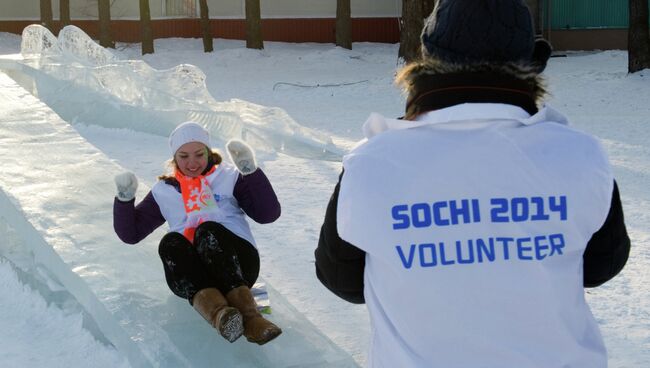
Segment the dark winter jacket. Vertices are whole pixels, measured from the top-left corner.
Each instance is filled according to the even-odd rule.
[[[131,244],[138,243],[163,224],[165,220],[153,195],[150,191],[141,202],[135,205],[135,199],[123,203],[115,197],[114,204],[113,219],[114,229],[119,238],[126,243]],[[233,195],[242,209],[250,218],[259,223],[271,223],[280,217],[281,208],[276,195],[268,179],[261,169],[254,172],[245,176],[240,174],[236,182]]]
[[[340,238],[337,229],[337,206],[341,179],[343,175],[342,172],[328,204],[324,222],[321,229],[318,246],[315,252],[316,266],[316,274],[321,283],[338,296],[347,301],[358,304],[364,303],[363,289],[364,285],[363,279],[365,264],[365,252]]]

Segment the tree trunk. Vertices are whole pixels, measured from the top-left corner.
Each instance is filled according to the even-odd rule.
[[[538,2],[538,11],[542,14],[540,19],[542,34],[544,38],[551,42],[552,33],[551,26],[552,17],[551,15],[552,9],[552,5],[550,0],[542,0]]]
[[[142,55],[154,53],[154,45],[150,11],[149,0],[139,0],[140,10],[140,19],[142,30]]]
[[[648,0],[629,0],[629,19],[628,42],[628,72],[633,73],[650,67],[650,46],[649,15]]]
[[[415,61],[421,58],[421,48],[420,37],[424,23],[422,14],[423,8],[422,0],[402,0],[402,13],[400,35],[400,46],[398,56],[402,59],[407,62]]]
[[[209,16],[209,8],[208,10],[207,0],[200,0],[200,19],[203,38],[204,52],[213,52],[213,39],[211,26]]]
[[[538,0],[537,3],[536,13],[537,27],[539,34],[543,35],[545,27],[544,22],[544,5],[547,0]]]
[[[540,4],[543,0],[542,1],[538,0],[526,0],[527,5],[531,14],[532,19],[534,24],[535,34],[541,34],[541,27],[542,21],[541,14],[542,14],[540,10],[541,8]]]
[[[54,34],[53,23],[53,18],[52,5],[51,0],[40,0],[40,7],[41,25],[49,29]]]
[[[60,17],[61,27],[64,27],[71,24],[70,13],[70,0],[60,0]]]
[[[261,19],[260,0],[245,0],[246,26],[246,47],[253,49],[264,49],[263,42],[261,24]]]
[[[336,45],[348,49],[352,49],[351,22],[351,5],[350,0],[337,0],[336,18],[335,33],[336,41]]]
[[[434,8],[437,3],[437,0],[423,0],[422,3],[422,7],[423,11],[422,14],[425,19],[431,14]]]
[[[111,21],[110,8],[111,4],[110,0],[98,0],[99,31],[100,46],[111,48],[114,48],[115,46],[110,33],[110,25]]]

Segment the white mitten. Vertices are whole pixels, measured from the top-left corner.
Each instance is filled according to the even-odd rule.
[[[114,179],[117,189],[117,193],[116,197],[121,201],[126,202],[131,200],[135,197],[135,193],[137,189],[138,185],[138,181],[135,175],[131,172],[124,172],[124,173],[116,175]]]
[[[237,168],[243,175],[247,175],[253,173],[257,168],[255,157],[253,151],[249,145],[242,141],[236,139],[232,139],[226,143],[226,148],[231,159]]]

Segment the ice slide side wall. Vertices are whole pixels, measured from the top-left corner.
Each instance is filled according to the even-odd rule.
[[[133,341],[137,332],[129,323],[128,311],[122,305],[111,301],[118,299],[121,290],[129,289],[129,284],[115,285],[115,273],[111,269],[116,261],[109,256],[114,240],[105,236],[111,228],[109,207],[105,203],[113,199],[106,182],[103,189],[96,180],[120,168],[86,142],[66,123],[39,101],[4,74],[0,73],[0,155],[3,159],[3,168],[0,181],[3,217],[23,238],[42,266],[49,270],[77,300],[95,321],[107,339],[137,367],[153,366],[154,354]],[[173,344],[158,340],[158,344],[167,345],[170,352],[175,350]],[[180,354],[176,359],[168,358],[179,363],[187,363]],[[124,257],[126,253],[114,252]]]
[[[150,363],[129,337],[79,276],[73,272],[69,268],[52,248],[47,243],[40,234],[24,216],[22,212],[13,204],[17,201],[0,188],[0,223],[4,226],[8,225],[20,236],[22,243],[29,248],[25,250],[33,257],[35,269],[45,269],[48,275],[64,287],[81,305],[85,316],[90,316],[102,335],[95,338],[106,339],[119,351],[126,356],[133,367],[152,367]]]

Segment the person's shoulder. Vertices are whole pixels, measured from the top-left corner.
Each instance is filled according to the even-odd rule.
[[[403,144],[408,143],[408,139],[414,130],[408,129],[390,129],[377,134],[363,139],[357,142],[349,152],[349,154],[366,154],[381,153],[387,150],[392,150],[394,145]]]
[[[408,143],[408,136],[411,130],[409,125],[413,122],[398,119],[388,118],[376,113],[372,113],[362,127],[365,138],[357,142],[343,158],[344,166],[352,161],[359,162],[362,166],[368,163],[378,160],[384,160],[387,154],[389,155],[395,148]]]
[[[222,162],[218,164],[217,168],[215,170],[215,174],[222,173],[228,175],[232,175],[239,174],[239,172],[236,167],[235,165],[228,161],[222,161]]]
[[[596,148],[601,146],[600,139],[589,133],[584,131],[577,127],[553,121],[547,121],[537,125],[539,129],[558,143],[563,141],[574,146],[590,146]]]
[[[544,151],[550,156],[560,156],[564,162],[572,158],[577,159],[584,163],[601,166],[608,166],[608,156],[605,149],[602,144],[601,139],[575,126],[569,124],[567,119],[563,120],[549,115],[547,118],[530,126],[531,130],[525,135],[528,136],[528,142],[536,142],[539,146],[543,146]]]
[[[173,190],[178,186],[178,183],[175,178],[167,177],[162,177],[164,178],[159,178],[158,180],[153,186],[151,190],[154,193],[159,193],[164,191]]]
[[[599,145],[598,139],[592,135],[574,126],[569,123],[569,118],[562,113],[556,110],[552,106],[545,105],[538,113],[533,115],[529,118],[521,121],[527,126],[534,127],[547,133],[559,137],[564,137],[569,139],[576,143],[580,142],[593,145]]]

